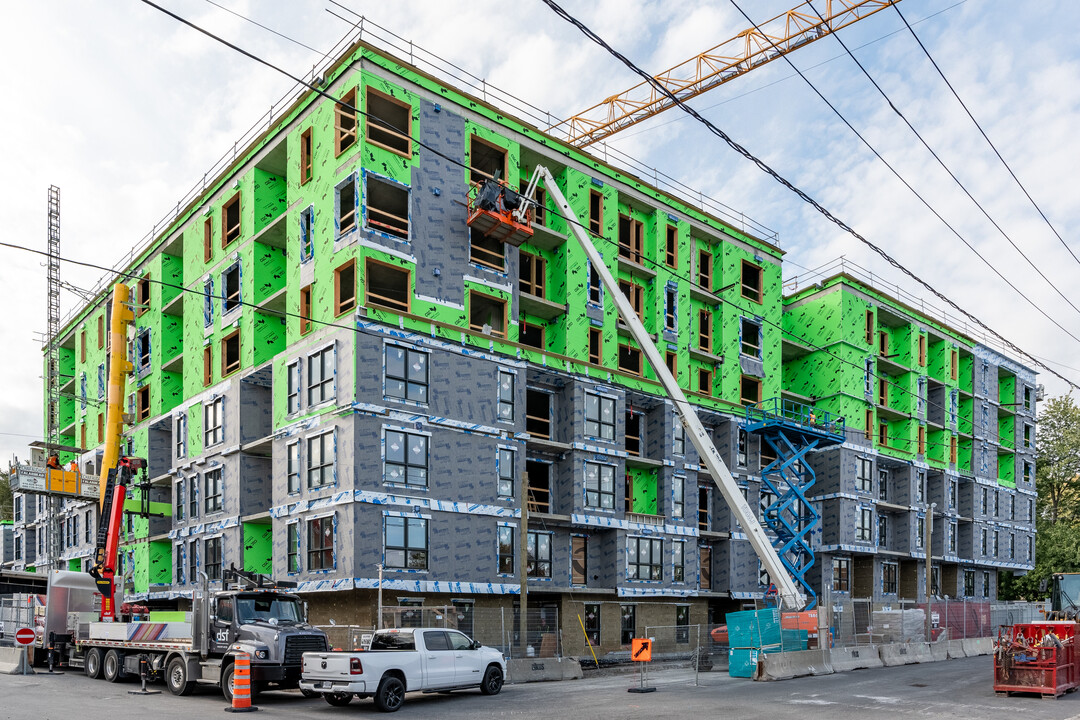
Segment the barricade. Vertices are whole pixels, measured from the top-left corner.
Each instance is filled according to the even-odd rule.
[[[951,640],[947,641],[947,651],[949,659],[955,659],[968,657],[964,649],[963,640],[958,639],[956,640]]]
[[[834,672],[826,651],[821,649],[799,651],[771,653],[761,653],[753,676],[753,680],[782,680],[811,675],[826,675]]]
[[[532,682],[570,680],[582,678],[581,666],[578,660],[571,658],[536,657],[538,658],[511,659],[507,663],[507,682],[512,684]]]
[[[993,640],[990,638],[973,638],[962,640],[963,648],[967,657],[992,654],[993,650]]]
[[[878,648],[874,646],[854,646],[852,647],[835,647],[830,650],[830,661],[835,673],[860,669],[881,668],[883,664]]]
[[[23,648],[17,647],[0,647],[0,674],[28,674],[35,674],[33,670],[29,665],[29,658],[27,657],[25,668],[23,662],[24,652],[27,656],[29,651]]]
[[[224,708],[228,712],[251,712],[260,709],[251,703],[250,656],[246,653],[240,652],[236,655],[233,670],[232,702],[230,707]]]
[[[896,643],[894,644],[884,644],[879,647],[880,656],[883,664],[888,667],[910,664],[914,664],[920,662],[914,644],[902,643]]]
[[[949,659],[948,650],[948,645],[947,641],[939,641],[928,644],[928,649],[931,657],[931,661],[943,661]]]

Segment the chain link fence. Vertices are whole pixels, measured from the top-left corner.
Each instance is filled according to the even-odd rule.
[[[964,600],[945,600],[920,603],[912,601],[900,601],[888,603],[873,602],[865,599],[834,599],[825,608],[831,643],[835,646],[851,646],[996,637],[998,626],[1042,620],[1047,609],[1046,602],[999,602]]]
[[[34,603],[30,601],[34,596],[23,594],[0,595],[0,646],[12,646],[14,642],[14,633],[20,628],[35,628],[35,616]]]

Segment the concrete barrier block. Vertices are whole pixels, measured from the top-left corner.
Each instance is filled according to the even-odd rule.
[[[947,641],[947,650],[949,659],[955,659],[968,657],[963,646],[963,641],[958,639],[959,640],[951,640]]]
[[[549,658],[529,658],[509,660],[507,664],[507,682],[512,683],[538,682],[545,681],[557,681],[582,678],[581,664],[574,658]]]
[[[830,655],[830,662],[835,672],[841,672],[859,669],[880,668],[883,664],[877,646],[861,646],[857,647],[847,647],[833,648],[829,651]]]
[[[828,652],[822,649],[773,653],[764,653],[760,655],[756,671],[753,676],[754,680],[783,680],[812,675],[825,675],[834,673],[830,660]]]
[[[948,641],[939,641],[937,642],[929,643],[928,646],[932,661],[943,661],[949,659],[948,650]]]
[[[993,651],[993,640],[990,638],[974,638],[972,639],[964,639],[962,642],[964,651],[968,657],[991,654]]]
[[[35,674],[33,670],[29,665],[29,659],[24,661],[25,655],[23,649],[16,647],[0,647],[0,674],[25,674]],[[26,661],[27,665],[24,669],[23,663]]]
[[[879,646],[880,657],[884,665],[888,667],[910,664],[921,662],[917,655],[917,651],[913,644],[901,643],[896,643],[892,644],[886,644]]]

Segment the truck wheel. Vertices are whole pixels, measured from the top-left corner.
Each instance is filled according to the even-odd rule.
[[[84,671],[87,677],[98,680],[101,676],[102,667],[102,654],[99,648],[91,648],[87,653],[84,660]]]
[[[168,688],[171,693],[178,696],[182,696],[189,695],[194,688],[194,683],[189,681],[187,664],[182,657],[175,657],[169,663],[167,667],[166,682]]]
[[[495,665],[490,665],[485,672],[480,688],[483,695],[495,695],[499,693],[503,685],[503,674],[501,669]]]
[[[382,679],[374,696],[374,703],[379,710],[385,712],[393,712],[399,709],[403,703],[405,692],[405,686],[399,678],[394,676],[387,676]]]
[[[230,664],[225,671],[222,677],[221,686],[222,692],[226,700],[231,704],[233,697],[233,685],[235,664]],[[254,704],[259,687],[253,680],[250,685],[250,698]]]
[[[120,679],[122,672],[123,656],[114,649],[110,649],[105,654],[102,667],[104,679],[110,682],[116,682]]]
[[[331,705],[337,707],[348,705],[353,698],[353,693],[345,692],[340,692],[336,693],[327,693],[323,694],[324,699]]]

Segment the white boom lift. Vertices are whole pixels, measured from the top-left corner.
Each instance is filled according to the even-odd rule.
[[[549,170],[538,164],[523,195],[530,203],[537,185],[541,181],[597,272],[608,294],[614,301],[620,316],[641,348],[661,383],[671,399],[693,444],[731,510],[745,532],[755,552],[776,586],[781,604],[795,611],[803,610],[807,599],[798,589],[771,543],[756,515],[747,502],[692,406],[668,369],[663,358],[628,300],[622,293],[599,252],[593,244],[576,214],[570,207]],[[528,203],[522,203],[515,213],[518,222],[524,222]]]

